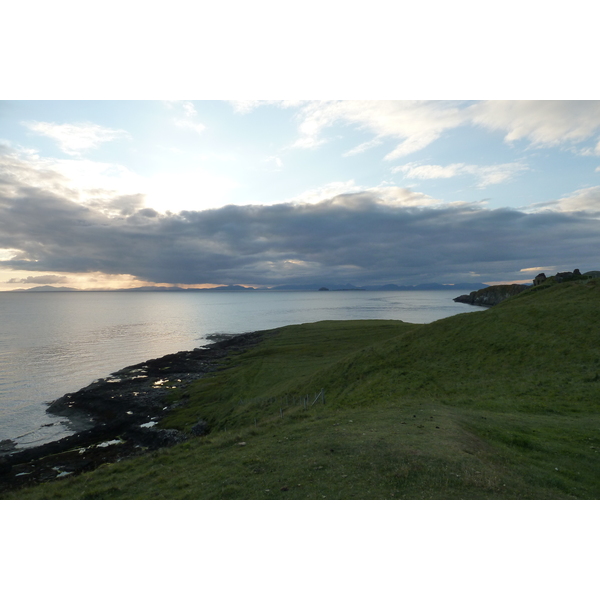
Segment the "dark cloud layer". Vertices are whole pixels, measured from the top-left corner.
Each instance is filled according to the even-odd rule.
[[[1,263],[4,267],[29,271],[61,273],[100,271],[109,274],[130,274],[142,280],[174,284],[214,283],[219,284],[244,283],[259,285],[324,281],[356,284],[433,281],[448,282],[464,280],[466,273],[477,272],[477,281],[511,278],[521,269],[541,264],[587,269],[598,268],[600,261],[600,226],[592,214],[548,211],[530,214],[510,209],[490,210],[480,205],[447,205],[417,208],[387,203],[370,193],[348,194],[315,204],[260,206],[228,206],[218,209],[162,215],[143,206],[139,196],[114,197],[88,205],[78,204],[52,182],[48,172],[36,185],[23,185],[23,179],[5,171],[0,174],[0,247],[19,251],[13,259]]]
[[[54,284],[67,282],[68,278],[64,276],[52,275],[43,275],[41,276],[29,276],[25,278],[12,278],[5,283],[9,283],[36,284]]]

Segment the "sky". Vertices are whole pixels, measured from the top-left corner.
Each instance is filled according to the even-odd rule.
[[[180,0],[139,11],[133,3],[108,0],[92,14],[69,0],[7,6],[7,28],[0,39],[0,51],[6,56],[0,90],[0,291],[48,285],[93,289],[156,285],[205,286],[346,285],[527,282],[540,272],[600,270],[600,104],[594,83],[595,22],[581,17],[587,5],[575,0],[568,12],[508,0],[500,12],[466,0],[454,4],[425,2],[389,14],[389,3],[374,1],[367,10],[331,2],[307,2],[291,16],[266,0],[248,6],[230,1],[206,8],[199,18]]]
[[[600,101],[435,101],[319,100],[297,101],[3,100],[0,107],[0,289],[7,290],[47,284],[81,288],[128,287],[152,284],[200,287],[232,284],[265,287],[282,284],[349,283],[353,285],[528,281],[541,271],[600,269]]]

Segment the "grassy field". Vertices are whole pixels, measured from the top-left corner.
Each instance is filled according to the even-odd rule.
[[[187,431],[201,418],[211,425],[211,433],[176,446],[100,468],[96,471],[8,494],[5,498],[88,499],[594,499],[600,498],[600,280],[577,281],[534,288],[485,311],[462,314],[422,326],[395,321],[333,321],[285,327],[270,332],[259,346],[224,361],[221,370],[173,396],[173,401],[185,399],[188,403],[168,416],[161,425]],[[326,398],[305,409],[306,395],[311,403],[322,388]]]

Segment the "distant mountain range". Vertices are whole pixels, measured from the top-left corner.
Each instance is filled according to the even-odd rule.
[[[133,288],[105,289],[93,289],[81,290],[76,288],[62,287],[58,287],[47,285],[33,287],[28,289],[18,288],[20,289],[8,290],[11,292],[78,292],[89,291],[102,292],[106,291],[117,292],[202,292],[225,291],[244,291],[255,290],[255,288],[236,285],[220,286],[214,288],[196,289],[189,289],[176,286],[164,287],[166,286],[145,286]]]
[[[287,284],[266,288],[245,287],[238,285],[228,285],[201,289],[193,288],[189,289],[176,286],[165,287],[161,286],[144,286],[135,288],[82,290],[68,287],[57,287],[49,285],[38,286],[27,289],[22,288],[13,290],[9,292],[70,292],[93,291],[134,292],[204,292],[227,291],[243,292],[260,290],[265,291],[314,291],[318,290],[335,291],[406,291],[451,290],[478,290],[489,286],[480,282],[468,283],[464,282],[453,284],[427,283],[401,286],[395,284],[377,285],[358,287],[350,283],[342,285],[336,284],[311,284],[301,285]]]
[[[465,282],[450,284],[428,283],[400,286],[394,284],[390,284],[382,286],[365,286],[365,289],[370,290],[388,290],[407,291],[430,290],[445,290],[449,289],[460,290],[475,290],[487,287],[489,285],[481,282],[473,282],[471,283]]]
[[[47,285],[42,285],[44,286],[39,286],[27,289],[22,289],[22,288],[11,290],[7,291],[14,292],[61,292],[82,291],[75,288],[65,287],[59,287]]]
[[[297,285],[290,284],[277,286],[269,288],[273,290],[290,290],[288,291],[301,290],[307,291],[316,290],[339,291],[351,291],[355,290],[372,291],[394,291],[445,290],[449,289],[458,290],[475,290],[488,287],[485,283],[478,282],[468,283],[464,282],[453,284],[428,283],[407,285],[385,284],[387,285],[372,285],[357,287],[350,283],[342,285],[336,284],[319,284]]]

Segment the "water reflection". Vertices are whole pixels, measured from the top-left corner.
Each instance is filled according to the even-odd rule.
[[[0,439],[17,438],[21,445],[39,443],[62,437],[70,431],[65,421],[45,413],[46,403],[82,387],[123,367],[180,350],[188,350],[207,342],[207,335],[214,333],[238,333],[322,320],[373,319],[398,319],[409,322],[426,323],[455,314],[484,309],[451,302],[456,292],[448,291],[423,292],[320,292],[176,293],[92,293],[0,294],[0,310],[4,318],[0,338]]]

